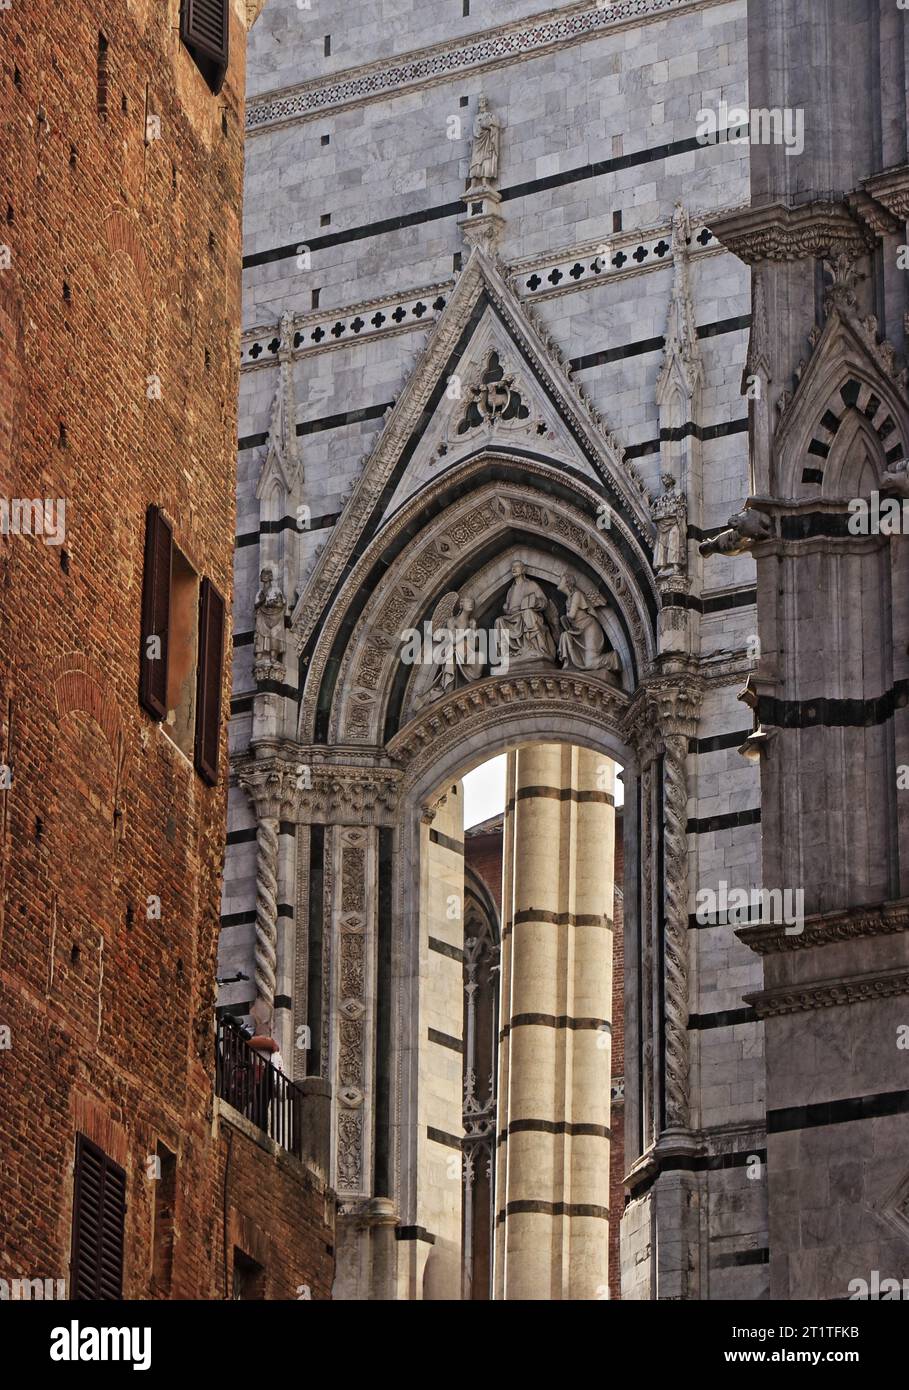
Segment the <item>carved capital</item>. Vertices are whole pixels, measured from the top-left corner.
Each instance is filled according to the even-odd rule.
[[[255,807],[258,819],[295,820],[297,788],[294,770],[290,764],[280,758],[269,758],[265,760],[247,759],[237,767],[237,780],[249,796]]]
[[[754,207],[729,215],[711,223],[711,230],[726,247],[748,264],[757,264],[763,261],[789,261],[807,258],[834,258],[842,252],[854,259],[873,248],[876,236],[865,224],[856,220],[845,203],[817,201],[794,209],[780,203],[765,207]]]

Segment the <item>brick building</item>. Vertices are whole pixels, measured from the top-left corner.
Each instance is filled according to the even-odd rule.
[[[76,8],[41,0],[0,14],[0,110],[5,136],[0,165],[0,700],[0,1145],[0,1281],[63,1279],[71,1293],[90,1298],[326,1297],[332,1280],[332,1209],[318,1166],[318,1097],[295,1097],[293,1135],[277,1133],[281,1082],[257,1110],[233,1088],[237,1109],[215,1096],[214,991],[226,790],[222,705],[228,697],[224,603],[230,598],[233,533],[246,29],[262,2],[109,0]]]

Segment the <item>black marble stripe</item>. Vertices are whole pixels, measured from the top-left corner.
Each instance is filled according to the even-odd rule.
[[[241,533],[235,537],[235,546],[240,548],[258,544],[262,535],[284,530],[298,531],[304,534],[332,527],[337,523],[340,513],[323,515],[311,519],[305,527],[299,528],[295,517],[286,517],[275,523],[263,523],[259,531]]]
[[[800,729],[819,726],[832,728],[843,727],[867,728],[881,724],[892,718],[896,709],[904,708],[909,702],[909,679],[895,682],[893,687],[882,695],[865,700],[820,697],[803,701],[789,701],[767,696],[758,697],[756,712],[760,724],[785,729]]]
[[[433,1245],[436,1241],[436,1235],[430,1232],[423,1226],[400,1226],[395,1228],[395,1239],[401,1241],[421,1241]]]
[[[700,920],[697,913],[689,915],[688,926],[693,930],[732,926],[736,928],[752,925],[760,925],[763,919],[760,913],[754,917],[747,915],[739,922],[737,915],[735,921],[730,924],[727,913],[712,914],[708,920]]]
[[[710,426],[699,427],[692,421],[680,427],[678,431],[670,431],[661,432],[661,437],[626,447],[624,452],[627,459],[632,459],[659,452],[662,438],[683,438],[690,434],[701,442],[705,442],[738,434],[747,433],[749,427],[747,418]]]
[[[663,595],[662,608],[679,608],[699,612],[704,615],[716,612],[729,611],[737,608],[753,606],[757,601],[757,589],[752,586],[722,594],[698,598],[692,595],[678,594]]]
[[[257,915],[254,908],[243,912],[222,915],[220,921],[221,927],[230,927],[254,923]],[[292,920],[294,916],[294,908],[292,904],[280,903],[277,906],[278,915]]]
[[[463,1040],[453,1037],[433,1028],[429,1028],[427,1036],[430,1041],[453,1051],[463,1054],[464,1048]]]
[[[605,791],[583,790],[543,786],[528,786],[518,788],[514,797],[508,799],[507,812],[513,811],[516,802],[531,799],[550,799],[562,802],[572,801],[578,803],[586,803],[614,805],[614,795]]]
[[[500,1030],[500,1041],[505,1039],[514,1028],[528,1026],[543,1026],[555,1029],[566,1029],[578,1031],[600,1031],[611,1035],[612,1027],[610,1020],[591,1018],[575,1018],[568,1016],[556,1016],[539,1013],[525,1013],[516,1015]]]
[[[761,819],[761,811],[759,807],[702,818],[693,818],[688,820],[686,827],[686,833],[695,835],[733,828],[737,828],[760,823]]]
[[[462,1143],[461,1139],[433,1127],[427,1126],[427,1137],[432,1141],[449,1148],[454,1149],[460,1152],[462,1147]]]
[[[274,1005],[276,1009],[292,1010],[292,999],[290,995],[276,994],[274,998]]]
[[[533,1199],[520,1199],[509,1202],[503,1210],[499,1211],[496,1218],[497,1224],[501,1224],[508,1217],[524,1214],[544,1214],[552,1217],[561,1216],[569,1218],[588,1218],[608,1221],[609,1215],[608,1208],[592,1204],[575,1204],[560,1202],[551,1202]]]
[[[649,1191],[662,1173],[679,1172],[721,1172],[746,1167],[756,1159],[764,1166],[767,1162],[767,1151],[763,1148],[752,1148],[729,1153],[669,1158],[661,1161],[657,1157],[655,1169],[629,1185],[629,1200],[637,1200]]]
[[[744,740],[750,736],[753,731],[750,727],[749,729],[711,736],[701,739],[689,738],[688,753],[703,754],[740,747]]]
[[[769,1248],[758,1248],[749,1250],[712,1255],[711,1264],[714,1269],[734,1268],[765,1265],[769,1264],[770,1254]]]
[[[456,854],[464,855],[464,843],[431,828],[428,835],[431,842]]]
[[[528,908],[516,912],[512,921],[508,924],[509,928],[529,922],[543,922],[556,925],[603,927],[608,930],[612,930],[612,922],[602,914],[575,914],[567,912],[559,913],[544,909]]]
[[[306,246],[311,253],[446,218],[464,216],[464,202],[460,200],[346,229],[311,237],[302,236],[290,244],[247,255],[243,259],[243,269],[271,263],[298,255],[300,246]],[[499,190],[502,201],[508,201],[627,169],[661,161],[709,147],[695,136],[595,162],[524,182]],[[720,133],[724,138],[732,132]]]
[[[734,1010],[719,1011],[708,1014],[693,1014],[689,1016],[688,1029],[695,1031],[702,1031],[717,1028],[733,1027],[739,1024],[758,1022],[758,1016],[752,1008],[748,1007]]]
[[[395,401],[376,404],[297,423],[295,432],[299,436],[304,436],[319,432],[340,428],[354,423],[381,418],[394,406]]]
[[[428,941],[429,949],[459,962],[463,963],[464,958],[464,954],[462,949],[437,938],[430,936]]]
[[[768,1110],[767,1115],[768,1134],[779,1133],[842,1123],[847,1123],[909,1113],[909,1089],[876,1093],[858,1097],[814,1103],[807,1105]]]
[[[592,1137],[612,1139],[612,1131],[610,1127],[589,1123],[578,1123],[537,1119],[518,1119],[510,1122],[506,1128],[500,1131],[497,1140],[498,1145],[505,1143],[510,1135],[529,1132],[553,1135],[566,1135],[574,1137]]]

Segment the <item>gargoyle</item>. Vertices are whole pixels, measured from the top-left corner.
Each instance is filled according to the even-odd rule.
[[[754,510],[744,510],[729,517],[728,528],[711,540],[702,542],[699,547],[700,553],[706,557],[715,554],[734,556],[749,552],[757,542],[771,538],[773,530],[771,518],[764,513]]]

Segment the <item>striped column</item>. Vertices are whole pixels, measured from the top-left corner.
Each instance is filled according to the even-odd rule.
[[[502,1036],[500,1058],[499,1181],[497,1185],[496,1296],[505,1299],[581,1300],[605,1297],[608,1274],[608,1226],[614,816],[614,764],[581,748],[547,744],[523,747],[510,757],[508,806],[506,810]]]

